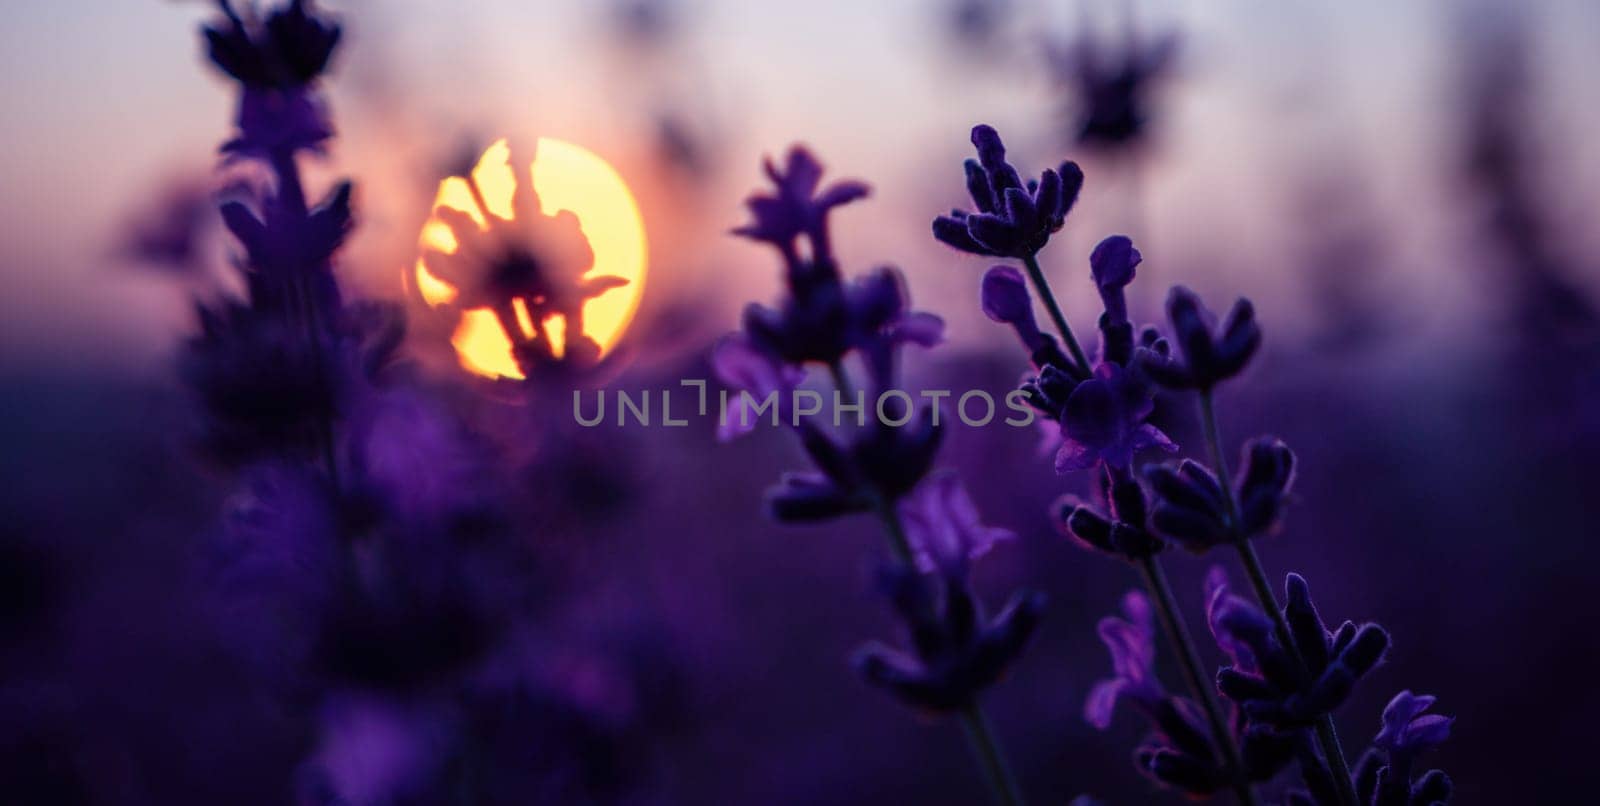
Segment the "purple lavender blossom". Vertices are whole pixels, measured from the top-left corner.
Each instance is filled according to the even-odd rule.
[[[932,474],[899,503],[899,511],[919,570],[925,573],[938,572],[947,577],[964,577],[969,562],[986,554],[997,542],[1014,539],[1016,535],[1010,530],[984,525],[970,496],[955,473],[946,471]]]
[[[861,649],[854,658],[854,666],[871,684],[887,689],[909,705],[936,714],[968,709],[982,691],[997,681],[1022,652],[1036,628],[1045,601],[1041,593],[1018,592],[996,616],[984,619],[964,578],[943,578],[943,597],[936,596],[929,579],[903,566],[891,566],[880,575],[880,585],[906,626],[912,649],[909,653],[874,642]]]
[[[1148,466],[1143,471],[1156,497],[1151,522],[1155,530],[1193,552],[1200,553],[1224,542],[1249,539],[1273,533],[1278,527],[1294,478],[1294,454],[1282,441],[1272,437],[1257,437],[1247,442],[1242,451],[1244,459],[1241,470],[1233,484],[1233,492],[1239,508],[1238,523],[1234,524],[1229,512],[1228,492],[1210,469],[1192,460]]]
[[[1376,806],[1440,806],[1448,802],[1453,792],[1453,781],[1443,772],[1435,768],[1413,778],[1414,762],[1419,754],[1441,744],[1448,738],[1453,718],[1424,713],[1436,699],[1431,696],[1418,696],[1407,690],[1396,695],[1385,708],[1382,717],[1382,727],[1373,744],[1360,758],[1352,775],[1352,785],[1361,803]],[[1294,806],[1334,806],[1340,802],[1335,787],[1335,775],[1315,747],[1306,742],[1299,749],[1306,790],[1290,793],[1288,803]]]
[[[978,152],[978,160],[966,160],[967,187],[977,211],[973,213],[958,209],[933,221],[933,233],[938,240],[956,249],[978,255],[1010,257],[1022,259],[1032,258],[1062,226],[1082,187],[1083,174],[1075,162],[1063,162],[1057,170],[1046,169],[1038,180],[1029,180],[1025,185],[1014,167],[1005,160],[1005,148],[997,132],[991,126],[980,125],[973,127],[971,139]]]
[[[785,262],[786,295],[777,309],[751,303],[742,316],[744,331],[751,344],[788,364],[818,363],[832,366],[854,349],[863,352],[876,376],[887,374],[895,347],[907,343],[931,347],[942,339],[943,321],[929,313],[911,311],[903,277],[893,267],[881,267],[865,276],[845,284],[831,250],[826,217],[833,208],[868,195],[867,185],[849,180],[833,184],[817,195],[823,168],[803,147],[792,147],[783,172],[768,160],[764,167],[776,190],[772,195],[754,195],[746,202],[755,221],[733,232],[776,247]],[[809,254],[803,254],[798,245],[802,236],[810,245]]]
[[[865,197],[870,193],[869,187],[860,181],[848,180],[835,183],[818,193],[824,167],[804,148],[798,145],[791,148],[782,171],[769,159],[764,161],[764,170],[776,190],[771,195],[753,194],[746,202],[753,219],[752,223],[733,230],[734,234],[771,244],[783,254],[792,274],[804,273],[806,269],[822,271],[835,266],[827,228],[827,217],[833,208]],[[812,246],[808,259],[803,259],[796,243],[804,235]]]
[[[1430,770],[1413,780],[1412,769],[1418,755],[1441,744],[1448,739],[1454,718],[1425,713],[1437,699],[1429,695],[1414,695],[1407,689],[1396,695],[1382,713],[1382,728],[1374,740],[1374,747],[1386,762],[1372,772],[1370,786],[1362,790],[1375,806],[1430,806],[1447,802],[1453,790],[1452,780],[1440,770]]]
[[[1044,409],[1061,423],[1064,440],[1054,462],[1058,473],[1089,469],[1102,462],[1114,468],[1127,470],[1135,452],[1150,447],[1172,452],[1178,447],[1155,426],[1146,422],[1154,407],[1150,389],[1141,378],[1117,365],[1106,363],[1096,367],[1093,376],[1077,384],[1064,399],[1059,399],[1059,389],[1052,395],[1048,385],[1034,385]]]
[[[272,154],[319,148],[333,133],[326,108],[315,82],[327,69],[341,35],[340,25],[320,15],[311,0],[295,0],[267,14],[264,19],[246,21],[234,10],[229,0],[218,0],[225,21],[203,29],[211,61],[243,86],[237,119],[240,134],[223,149],[238,154]]]
[[[1165,697],[1166,693],[1155,678],[1153,669],[1155,657],[1153,617],[1150,603],[1145,595],[1136,591],[1128,591],[1122,598],[1123,617],[1110,616],[1100,619],[1096,631],[1112,657],[1113,677],[1098,681],[1092,686],[1084,707],[1084,718],[1089,724],[1102,731],[1109,729],[1116,703],[1125,696],[1147,708]]]
[[[1336,632],[1326,629],[1311,599],[1307,582],[1297,574],[1289,574],[1286,581],[1288,601],[1282,610],[1296,646],[1286,648],[1274,633],[1272,621],[1252,604],[1230,593],[1225,578],[1215,571],[1208,583],[1208,619],[1217,642],[1234,661],[1216,675],[1218,690],[1231,701],[1238,703],[1250,722],[1283,731],[1304,728],[1333,711],[1347,699],[1357,681],[1382,661],[1390,642],[1388,634],[1380,625],[1344,622]]]
[[[762,350],[757,349],[743,332],[724,336],[713,348],[711,359],[713,372],[721,382],[735,392],[730,398],[726,414],[718,423],[718,440],[727,441],[749,433],[759,425],[759,415],[756,409],[770,396],[775,395],[779,421],[790,422],[790,403],[793,391],[805,377],[801,368],[781,362]]]
[[[1074,539],[1086,548],[1131,561],[1138,561],[1150,558],[1165,548],[1165,542],[1149,530],[1145,492],[1136,479],[1129,474],[1106,468],[1100,479],[1103,497],[1108,505],[1107,515],[1071,496],[1065,496],[1055,504],[1053,520],[1063,534]]]
[[[1101,297],[1106,315],[1111,323],[1124,324],[1128,322],[1128,317],[1124,289],[1135,279],[1136,269],[1143,257],[1127,236],[1114,235],[1102,240],[1090,254],[1091,277]]]
[[[1146,348],[1138,351],[1136,361],[1150,378],[1160,385],[1172,388],[1193,388],[1205,391],[1242,371],[1259,346],[1262,334],[1255,321],[1253,307],[1248,300],[1240,299],[1231,310],[1218,335],[1213,335],[1215,319],[1193,292],[1182,286],[1174,286],[1169,295],[1167,308],[1175,339],[1183,355],[1182,361],[1157,349]]]
[[[1135,762],[1140,772],[1160,784],[1196,796],[1208,796],[1233,782],[1232,774],[1218,759],[1214,739],[1208,736],[1205,720],[1199,708],[1189,699],[1168,694],[1154,675],[1155,649],[1152,605],[1142,592],[1130,591],[1122,598],[1123,617],[1105,617],[1096,628],[1112,659],[1113,676],[1096,682],[1085,701],[1084,717],[1092,725],[1102,731],[1109,728],[1117,702],[1127,700],[1146,716],[1153,729],[1135,752]],[[1243,736],[1245,774],[1249,780],[1268,780],[1290,759],[1283,742],[1263,735],[1258,742]]]
[[[849,513],[869,511],[881,504],[892,505],[911,492],[930,470],[943,435],[943,425],[936,425],[928,407],[910,414],[908,424],[896,427],[874,419],[843,443],[808,421],[803,421],[798,429],[804,448],[818,470],[786,474],[767,494],[768,511],[780,522],[801,522],[828,519]],[[900,398],[890,398],[891,406],[886,408],[889,418],[898,421],[909,414],[892,406],[901,404]]]
[[[996,265],[986,272],[980,284],[980,299],[983,312],[994,322],[1011,325],[1030,355],[1030,361],[1035,368],[1042,371],[1046,366],[1072,368],[1076,365],[1067,357],[1054,337],[1041,331],[1034,316],[1032,299],[1024,276],[1014,266]]]

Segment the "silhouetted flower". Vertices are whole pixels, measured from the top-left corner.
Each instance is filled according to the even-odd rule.
[[[237,118],[240,136],[223,147],[228,151],[248,153],[289,153],[302,148],[316,148],[333,133],[324,104],[315,89],[315,82],[326,70],[341,36],[340,26],[318,14],[311,0],[294,0],[268,13],[263,20],[245,22],[227,0],[218,0],[225,20],[203,29],[210,60],[243,86]]]
[[[451,231],[457,246],[453,251],[429,250],[423,257],[430,272],[459,291],[454,304],[464,309],[485,308],[494,312],[502,329],[513,342],[513,353],[526,377],[543,366],[588,366],[599,359],[600,347],[585,331],[583,315],[586,302],[629,282],[612,275],[587,276],[594,263],[594,254],[575,214],[564,209],[551,216],[544,215],[533,182],[519,181],[512,199],[511,217],[504,218],[489,210],[482,210],[482,225],[473,215],[448,207],[438,207],[434,215]],[[563,348],[558,357],[546,325],[552,316],[562,318]],[[464,180],[476,184],[470,176]]]
[[[1148,94],[1151,85],[1172,63],[1178,44],[1177,36],[1167,35],[1148,42],[1141,41],[1130,33],[1125,44],[1115,52],[1108,52],[1104,44],[1086,32],[1077,42],[1067,46],[1053,46],[1048,53],[1059,83],[1072,87],[1076,94],[1077,141],[1086,145],[1109,147],[1127,146],[1138,142],[1144,133],[1148,116]]]
[[[1137,352],[1137,362],[1144,372],[1157,383],[1171,388],[1194,388],[1206,390],[1242,371],[1261,343],[1261,332],[1255,321],[1253,307],[1248,300],[1240,299],[1232,309],[1218,336],[1213,336],[1214,319],[1194,293],[1183,286],[1174,286],[1169,294],[1167,309],[1175,340],[1184,357],[1181,361],[1150,347]]]
[[[919,570],[925,572],[938,572],[949,578],[965,578],[968,562],[984,555],[999,541],[1014,539],[1016,535],[1009,530],[984,525],[971,498],[955,473],[946,471],[931,475],[900,502],[898,509]]]
[[[1216,570],[1208,581],[1208,620],[1216,640],[1234,662],[1217,674],[1218,691],[1240,705],[1249,721],[1283,731],[1304,727],[1337,708],[1350,694],[1355,683],[1382,660],[1390,641],[1383,627],[1370,623],[1358,626],[1346,620],[1335,633],[1327,631],[1310,598],[1308,585],[1298,574],[1290,573],[1286,579],[1287,601],[1283,611],[1308,677],[1303,677],[1291,651],[1280,644],[1269,618],[1253,605],[1230,593],[1225,579]]]
[[[1058,170],[1046,169],[1038,180],[1029,180],[1025,186],[1016,169],[1005,160],[1005,149],[996,131],[988,125],[978,125],[972,129],[972,139],[980,158],[965,161],[968,191],[977,210],[973,213],[958,209],[933,221],[933,233],[937,239],[957,249],[979,255],[1030,258],[1046,245],[1051,234],[1061,228],[1082,187],[1083,174],[1075,162],[1063,162]]]
[[[886,689],[913,707],[937,713],[955,711],[970,706],[982,691],[997,681],[1022,652],[1036,628],[1045,597],[1035,592],[1019,592],[991,619],[981,619],[965,578],[925,577],[904,566],[894,566],[880,574],[880,585],[906,626],[912,650],[908,652],[873,643],[858,651],[853,664],[868,682]],[[937,596],[929,583],[936,578],[943,583],[944,596]]]
[[[1239,524],[1230,524],[1225,490],[1212,471],[1195,461],[1186,459],[1178,463],[1146,466],[1144,472],[1157,499],[1152,515],[1152,525],[1161,534],[1178,542],[1190,551],[1201,552],[1228,540],[1245,540],[1271,533],[1278,525],[1294,476],[1294,454],[1283,442],[1271,437],[1257,437],[1245,443],[1241,471],[1234,481],[1234,494],[1239,505]]]

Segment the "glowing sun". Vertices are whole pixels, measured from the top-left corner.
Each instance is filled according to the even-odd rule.
[[[440,183],[429,218],[419,235],[421,254],[413,269],[416,291],[429,306],[460,312],[452,340],[462,367],[486,377],[524,379],[529,361],[597,360],[615,348],[640,302],[646,271],[646,238],[640,211],[626,183],[612,167],[590,151],[559,140],[539,138],[531,162],[519,164],[507,140],[498,140],[486,150],[468,177],[451,176]]]

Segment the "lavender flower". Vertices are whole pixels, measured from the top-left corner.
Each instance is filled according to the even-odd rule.
[[[786,363],[797,365],[813,362],[832,366],[853,350],[863,351],[877,376],[888,372],[893,349],[906,342],[930,347],[942,340],[943,322],[931,314],[910,311],[902,277],[895,268],[882,267],[848,284],[841,279],[829,240],[827,217],[833,208],[868,195],[867,185],[854,181],[838,182],[817,194],[823,168],[807,150],[796,145],[790,152],[783,172],[767,161],[764,167],[776,190],[772,195],[754,195],[746,202],[755,221],[733,232],[776,247],[786,266],[786,296],[777,309],[753,303],[745,309],[742,322],[749,343]],[[803,256],[798,244],[802,236],[810,245],[809,254]]]
[[[267,14],[263,20],[246,22],[233,8],[230,0],[217,0],[225,21],[203,29],[211,62],[243,86],[237,118],[240,135],[225,145],[223,150],[239,154],[276,154],[319,148],[333,133],[325,105],[316,89],[317,79],[326,71],[342,34],[338,24],[320,15],[311,0],[293,0]]]
[[[728,410],[718,424],[718,440],[726,441],[749,433],[758,425],[761,402],[774,396],[780,422],[791,422],[790,405],[793,391],[805,377],[801,368],[781,362],[762,350],[756,348],[744,333],[733,333],[719,340],[712,352],[712,369],[718,379],[736,393],[730,397]]]
[[[1086,145],[1113,148],[1137,144],[1144,136],[1148,120],[1148,96],[1151,85],[1170,68],[1177,50],[1178,38],[1170,34],[1145,43],[1130,33],[1120,51],[1108,52],[1103,43],[1086,34],[1073,45],[1052,47],[1049,52],[1050,61],[1059,82],[1074,89],[1077,96],[1077,140]]]
[[[936,571],[949,578],[964,578],[969,562],[986,554],[997,542],[1014,539],[1016,535],[1011,530],[983,525],[971,497],[954,473],[946,471],[931,475],[899,503],[899,512],[919,570],[925,573]]]
[[[1100,479],[1104,499],[1110,510],[1104,515],[1073,497],[1064,497],[1056,504],[1054,521],[1062,532],[1086,547],[1113,556],[1132,561],[1138,561],[1152,557],[1166,546],[1164,541],[1148,530],[1147,523],[1147,504],[1144,490],[1131,475],[1106,468]]]
[[[893,566],[880,574],[880,585],[906,626],[912,648],[909,653],[872,642],[857,653],[852,663],[868,682],[888,690],[910,706],[939,714],[970,708],[982,691],[997,681],[1022,652],[1035,629],[1045,601],[1041,593],[1018,592],[994,618],[984,619],[964,576],[942,577],[944,596],[937,597],[928,579],[903,566]]]
[[[1382,727],[1374,742],[1357,763],[1352,783],[1361,803],[1376,806],[1433,806],[1448,803],[1454,785],[1448,775],[1435,768],[1413,779],[1413,764],[1420,753],[1442,744],[1448,737],[1454,719],[1424,713],[1435,702],[1435,697],[1414,695],[1409,690],[1398,693],[1386,707],[1382,716]],[[1334,787],[1334,774],[1320,755],[1307,743],[1301,749],[1301,764],[1307,790],[1291,793],[1289,803],[1295,806],[1332,806],[1339,802]]]
[[[1142,256],[1127,236],[1114,235],[1102,240],[1090,254],[1091,277],[1103,301],[1106,316],[1113,324],[1127,324],[1128,318],[1124,290],[1135,278],[1136,268],[1142,260]]]
[[[1244,445],[1242,469],[1233,483],[1233,494],[1239,506],[1238,524],[1233,524],[1229,512],[1228,493],[1211,470],[1192,460],[1145,467],[1144,472],[1157,499],[1152,515],[1152,525],[1161,534],[1176,541],[1191,551],[1201,553],[1223,542],[1250,539],[1272,533],[1278,526],[1294,477],[1294,454],[1283,442],[1272,437],[1257,437]]]
[[[958,712],[999,802],[1020,803],[1020,797],[977,699],[1019,656],[1036,625],[1043,597],[1020,591],[994,619],[985,619],[967,581],[969,562],[1012,533],[981,524],[971,500],[952,475],[928,476],[943,432],[928,406],[912,411],[906,398],[876,397],[877,416],[842,440],[806,418],[794,425],[815,470],[788,474],[766,495],[771,514],[779,521],[813,521],[873,510],[884,522],[894,560],[879,581],[910,634],[910,652],[873,643],[859,652],[854,663],[865,679],[916,707],[933,712]],[[744,332],[720,345],[716,364],[724,381],[749,391],[779,390],[798,382],[804,363],[828,365],[841,398],[853,390],[843,359],[852,351],[860,354],[873,390],[891,389],[902,347],[912,343],[932,347],[942,336],[942,321],[930,314],[910,312],[899,272],[886,267],[845,285],[828,239],[827,216],[834,207],[866,195],[865,184],[838,183],[818,194],[822,168],[803,148],[792,148],[785,171],[765,165],[777,192],[753,197],[747,203],[755,220],[735,233],[775,246],[785,262],[787,295],[778,310],[752,304],[743,317]],[[811,248],[802,254],[802,238]]]
[[[1165,698],[1166,694],[1154,676],[1155,647],[1152,610],[1148,598],[1136,591],[1129,591],[1123,595],[1121,607],[1124,617],[1108,616],[1101,619],[1097,626],[1097,633],[1111,655],[1114,676],[1098,681],[1092,686],[1084,707],[1084,719],[1101,731],[1109,729],[1116,703],[1125,696],[1147,708]]]
[[[1055,460],[1057,473],[1089,469],[1102,462],[1114,468],[1127,470],[1135,452],[1149,447],[1171,452],[1178,448],[1160,429],[1144,421],[1154,408],[1151,391],[1139,376],[1115,364],[1103,363],[1095,368],[1093,376],[1067,389],[1064,373],[1041,373],[1040,378],[1026,386],[1029,401],[1060,423],[1064,440]]]
[[[1137,354],[1137,361],[1145,373],[1158,384],[1172,388],[1193,388],[1205,391],[1242,371],[1259,346],[1262,335],[1255,321],[1253,307],[1248,300],[1240,299],[1234,306],[1218,335],[1213,336],[1214,319],[1193,292],[1181,286],[1174,286],[1169,296],[1167,306],[1176,341],[1183,354],[1181,361],[1156,349],[1140,349]]]
[[[1350,694],[1356,682],[1381,661],[1390,643],[1388,634],[1380,625],[1344,622],[1335,633],[1327,630],[1310,598],[1309,587],[1299,574],[1289,574],[1286,581],[1288,600],[1282,612],[1291,629],[1295,648],[1285,647],[1274,634],[1272,621],[1253,605],[1232,594],[1218,571],[1208,581],[1208,620],[1217,641],[1234,662],[1217,674],[1218,691],[1241,707],[1250,722],[1281,731],[1306,727],[1338,707]]]
[[[874,418],[867,426],[856,431],[848,442],[842,443],[807,420],[798,429],[805,451],[819,470],[785,474],[778,485],[767,492],[767,505],[772,516],[782,522],[803,522],[829,519],[845,514],[869,511],[879,505],[893,505],[913,490],[931,468],[943,435],[943,425],[935,425],[929,408],[911,414],[911,419],[905,426],[890,426]],[[889,398],[888,418],[898,421],[908,413],[892,407],[901,404],[900,398]]]
[[[1075,364],[1069,360],[1054,337],[1040,331],[1034,316],[1032,299],[1022,273],[1012,266],[997,265],[988,270],[981,281],[980,296],[982,310],[994,322],[1012,326],[1025,348],[1029,351],[1031,363],[1040,371],[1047,367],[1074,368]]]
[[[973,128],[971,138],[978,151],[978,160],[966,160],[967,187],[977,211],[969,212],[958,209],[933,221],[934,237],[952,247],[972,254],[1030,259],[1048,243],[1050,235],[1061,228],[1082,187],[1083,174],[1075,162],[1063,162],[1058,170],[1046,169],[1038,180],[1029,180],[1025,186],[1016,169],[1005,160],[1005,149],[997,132],[991,126],[979,125]]]
[[[1141,592],[1130,591],[1122,598],[1123,617],[1105,617],[1096,628],[1112,659],[1114,676],[1095,683],[1085,703],[1085,720],[1101,731],[1108,729],[1117,703],[1126,699],[1141,711],[1151,723],[1152,730],[1134,754],[1140,772],[1161,784],[1195,796],[1207,796],[1232,783],[1232,773],[1222,764],[1200,709],[1190,700],[1167,693],[1154,674],[1155,651],[1152,606]],[[1245,734],[1242,743],[1246,778],[1265,781],[1277,773],[1291,757],[1280,737]]]
[[[773,245],[783,254],[792,276],[808,271],[825,271],[836,266],[831,250],[826,218],[833,208],[866,197],[871,190],[863,183],[849,179],[833,184],[818,194],[823,167],[804,147],[795,146],[790,149],[783,170],[779,170],[770,159],[764,161],[764,170],[776,189],[772,195],[753,195],[745,202],[753,218],[752,223],[734,230],[735,234]],[[811,246],[809,260],[803,260],[796,242],[803,235]]]

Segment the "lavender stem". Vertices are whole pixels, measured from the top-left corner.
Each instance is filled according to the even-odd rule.
[[[1222,714],[1213,686],[1201,671],[1197,649],[1184,622],[1180,617],[1174,597],[1164,571],[1156,557],[1150,556],[1142,559],[1139,563],[1146,585],[1156,602],[1158,611],[1169,640],[1176,648],[1191,689],[1203,707],[1215,742],[1222,752],[1231,777],[1233,786],[1241,804],[1259,806],[1260,800],[1250,783],[1238,748]]]
[[[960,721],[969,741],[984,770],[995,801],[1008,806],[1021,806],[1024,802],[995,737],[988,719],[981,707],[975,701],[960,712]]]
[[[1302,682],[1309,678],[1309,672],[1255,549],[1250,541],[1236,538],[1232,542],[1244,565],[1259,603],[1272,618],[1276,637],[1288,651]],[[1319,744],[1333,774],[1334,781],[1342,806],[1359,806],[1349,766],[1338,738],[1331,714],[1326,714],[1316,721],[1315,728]],[[1230,528],[1238,523],[1237,506],[1231,484],[1231,477],[1221,446],[1212,390],[1208,388],[1199,392],[1205,436],[1215,471],[1221,480]]]
[[[1083,374],[1087,375],[1091,369],[1091,364],[1072,332],[1034,255],[1029,254],[1022,259],[1035,291],[1042,299],[1057,331]]]

